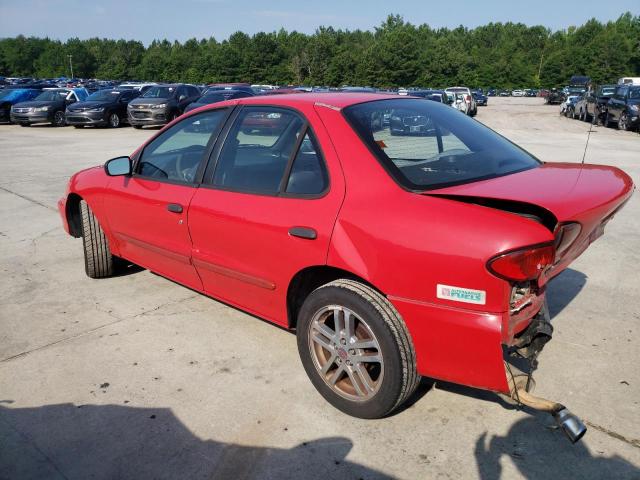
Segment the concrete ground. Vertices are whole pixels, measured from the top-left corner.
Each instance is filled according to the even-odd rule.
[[[219,479],[525,478],[640,479],[640,351],[635,343],[640,329],[640,196],[635,196],[590,249],[550,285],[549,299],[556,335],[541,355],[536,392],[565,403],[588,423],[589,431],[582,442],[572,446],[544,415],[513,409],[490,393],[425,380],[410,407],[385,420],[368,421],[347,417],[322,400],[304,374],[292,334],[145,271],[103,280],[91,280],[84,276],[81,242],[64,234],[54,206],[73,171],[131,152],[155,131],[128,128],[87,130],[2,125],[0,129],[0,393],[0,479],[214,478]],[[540,99],[492,97],[476,118],[516,142],[544,161],[581,162],[589,125],[557,116],[558,106],[545,106]],[[585,161],[620,166],[640,184],[640,135],[598,127],[592,131]]]

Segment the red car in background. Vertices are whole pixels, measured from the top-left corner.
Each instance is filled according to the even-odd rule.
[[[564,406],[530,395],[530,372],[511,365],[513,357],[535,366],[536,356],[553,334],[544,299],[548,283],[603,233],[604,226],[630,197],[634,188],[629,176],[615,167],[559,163],[544,163],[476,121],[447,106],[414,98],[365,93],[309,93],[236,99],[197,109],[168,125],[129,157],[119,157],[74,175],[59,206],[66,231],[83,239],[86,273],[94,279],[114,274],[117,259],[124,259],[295,332],[303,365],[315,387],[332,405],[353,416],[379,418],[397,409],[414,391],[421,375],[504,393],[520,403],[551,412],[574,442],[587,430]],[[419,119],[424,128],[395,135],[375,118]],[[256,120],[270,126],[255,134]]]

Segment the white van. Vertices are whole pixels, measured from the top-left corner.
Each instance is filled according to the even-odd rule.
[[[618,80],[618,84],[621,85],[640,85],[640,77],[623,77]]]

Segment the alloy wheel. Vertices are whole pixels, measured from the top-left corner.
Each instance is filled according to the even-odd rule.
[[[112,113],[109,117],[109,125],[113,128],[115,128],[119,126],[120,124],[120,120],[119,116],[115,113]]]
[[[620,130],[627,131],[628,129],[627,115],[623,113],[624,114],[621,114],[618,120],[618,127]]]
[[[319,374],[324,381],[335,393],[349,400],[361,402],[371,399],[378,391],[383,381],[384,369],[384,361],[378,340],[366,321],[345,306],[331,305],[322,308],[316,312],[311,321],[308,332],[308,344],[313,362]]]
[[[53,122],[55,126],[60,127],[65,125],[65,121],[64,112],[62,111],[57,111],[59,112],[55,112],[54,117],[54,122]]]

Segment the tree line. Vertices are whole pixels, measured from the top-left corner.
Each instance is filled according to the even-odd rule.
[[[391,15],[372,31],[335,29],[331,27],[319,27],[312,35],[294,31],[260,32],[253,35],[237,32],[225,40],[207,39],[189,39],[183,43],[157,40],[146,46],[139,41],[92,38],[85,40],[71,38],[64,42],[52,39],[20,36],[0,39],[0,75],[48,78],[70,75],[68,55],[72,56],[75,77],[126,80],[175,81],[196,83],[227,82],[336,86],[345,85],[365,85],[378,87],[443,86],[455,84],[503,88],[532,87],[552,87],[566,84],[572,74],[588,75],[598,83],[611,82],[622,76],[640,76],[640,17],[627,12],[614,21],[603,23],[593,18],[580,26],[554,31],[542,26],[529,26],[519,23],[492,23],[471,29],[461,26],[455,29],[433,28],[426,24],[414,25],[398,15]]]

